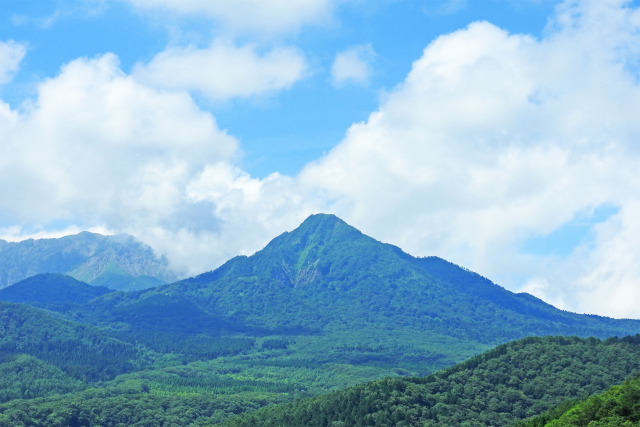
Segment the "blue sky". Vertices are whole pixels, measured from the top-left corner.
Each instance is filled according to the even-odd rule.
[[[539,35],[545,27],[548,15],[556,3],[550,0],[517,2],[494,0],[483,2],[405,0],[375,2],[364,7],[361,1],[338,4],[332,18],[312,24],[308,29],[269,36],[266,48],[272,43],[296,46],[310,63],[306,76],[290,88],[261,96],[220,101],[206,99],[197,93],[193,94],[200,107],[213,113],[221,127],[242,141],[243,168],[253,175],[262,178],[275,171],[295,175],[308,163],[331,149],[352,123],[364,121],[378,105],[381,96],[402,81],[429,42],[441,34],[457,30],[476,20],[487,20],[513,32],[526,32]],[[224,34],[208,20],[188,15],[179,17],[159,16],[157,12],[142,13],[126,2],[2,0],[0,39],[24,42],[29,52],[11,86],[2,88],[5,101],[14,107],[33,95],[34,86],[43,79],[57,76],[62,65],[82,57],[93,57],[109,52],[116,53],[122,71],[130,72],[137,63],[147,60],[174,43],[206,47],[217,34]],[[368,60],[369,76],[363,81],[336,85],[332,83],[331,66],[337,53],[354,46],[369,46],[373,52]],[[187,35],[172,36],[170,26],[176,26]],[[238,39],[242,42],[254,43],[252,35],[242,34]]]
[[[247,0],[211,2],[196,0],[0,0],[0,237],[13,240],[67,234],[86,229],[112,233],[127,232],[150,244],[187,275],[211,269],[238,253],[252,253],[280,232],[292,229],[312,212],[332,212],[379,240],[392,243],[417,256],[438,255],[474,270],[512,290],[530,292],[565,309],[616,316],[640,317],[633,301],[640,295],[640,229],[635,220],[640,212],[638,164],[640,24],[639,2],[619,0],[378,0]]]

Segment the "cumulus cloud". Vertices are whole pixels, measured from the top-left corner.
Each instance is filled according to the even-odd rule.
[[[372,70],[371,66],[375,55],[373,48],[369,45],[358,45],[350,48],[337,54],[334,60],[331,71],[332,81],[335,86],[341,86],[349,83],[362,84],[366,84],[369,80]]]
[[[235,47],[231,42],[215,41],[210,47],[203,49],[192,47],[172,47],[156,55],[148,64],[137,64],[134,74],[137,79],[159,87],[200,92],[212,100],[224,100],[236,97],[247,97],[289,88],[297,81],[304,77],[307,68],[305,58],[297,49],[289,47],[274,48],[261,55],[254,46]]]
[[[234,32],[243,31],[266,33],[279,33],[298,30],[302,25],[321,22],[329,18],[335,1],[331,0],[298,0],[294,1],[284,0],[245,0],[223,1],[193,0],[125,0],[141,9],[163,9],[182,14],[207,16],[219,22],[229,30]]]
[[[407,78],[366,122],[353,125],[342,142],[325,157],[306,167],[298,179],[323,190],[333,210],[375,237],[397,244],[415,254],[438,254],[491,277],[505,280],[500,284],[517,289],[523,276],[536,278],[538,285],[525,288],[564,303],[568,309],[622,316],[640,316],[638,309],[621,303],[623,296],[631,301],[640,296],[639,272],[629,266],[638,260],[633,250],[640,236],[626,214],[636,202],[640,184],[634,176],[639,159],[636,139],[640,124],[633,116],[640,108],[637,69],[629,65],[638,63],[640,12],[625,1],[565,2],[543,39],[511,34],[483,21],[433,41],[414,65]],[[529,237],[547,234],[571,221],[578,213],[608,204],[622,207],[617,217],[608,237],[600,237],[594,248],[576,248],[574,257],[550,259],[520,252],[519,247]],[[568,275],[563,266],[572,268]]]
[[[114,55],[109,54],[95,59],[80,59],[67,64],[58,76],[42,83],[39,88],[37,100],[14,111],[6,105],[0,106],[0,202],[5,220],[36,226],[53,221],[75,221],[82,226],[99,224],[118,230],[130,230],[159,223],[174,211],[185,197],[186,184],[210,163],[233,160],[237,154],[237,141],[218,128],[212,116],[200,110],[188,94],[181,92],[164,92],[144,86],[122,72]]]
[[[4,42],[0,41],[0,84],[5,84],[11,81],[15,72],[19,69],[19,65],[26,53],[26,47],[22,44],[10,40]]]

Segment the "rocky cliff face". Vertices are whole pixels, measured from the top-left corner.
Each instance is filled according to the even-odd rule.
[[[42,273],[54,273],[67,274],[79,280],[95,285],[105,286],[112,289],[123,290],[143,289],[174,281],[178,277],[168,266],[166,259],[156,256],[151,248],[128,235],[107,236],[86,232],[55,239],[31,239],[19,242],[8,242],[0,240],[0,289],[31,276]]]

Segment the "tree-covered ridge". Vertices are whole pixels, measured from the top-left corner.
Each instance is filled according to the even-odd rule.
[[[110,337],[98,329],[90,326],[72,322],[59,318],[41,310],[19,304],[0,302],[0,356],[4,359],[12,355],[28,354],[59,368],[67,374],[78,379],[92,381],[110,379],[121,373],[128,372],[141,367],[141,353],[135,346]]]
[[[160,285],[177,279],[175,273],[170,270],[166,259],[156,256],[151,248],[127,235],[108,236],[87,232],[83,232],[75,235],[52,239],[30,239],[19,242],[7,242],[0,239],[0,289],[37,274],[46,273],[68,274],[78,280],[97,286],[103,286],[113,289],[123,290],[142,289]]]
[[[86,387],[83,382],[65,373],[60,369],[31,356],[24,354],[17,354],[9,355],[5,354],[0,357],[0,403],[16,399],[28,399],[36,397],[41,397],[78,391]]]
[[[623,384],[615,386],[605,392],[574,403],[569,402],[531,420],[518,425],[522,427],[560,427],[579,426],[602,427],[630,427],[640,425],[640,379],[626,380]]]
[[[87,303],[93,299],[111,292],[109,288],[88,285],[69,276],[52,273],[44,273],[30,277],[10,286],[0,290],[0,300],[10,302],[27,304],[36,307],[65,312],[73,308]]]
[[[212,393],[190,394],[154,395],[140,389],[122,388],[114,390],[91,389],[78,393],[27,400],[17,400],[4,404],[0,403],[0,427],[98,427],[153,427],[157,426],[172,427],[197,426],[210,426],[241,412],[258,408],[266,404],[281,401],[271,395],[263,393],[247,393],[232,395],[217,395]]]
[[[570,337],[527,338],[503,345],[446,370],[421,378],[403,378],[385,379],[334,392],[327,395],[263,409],[229,420],[225,426],[338,426],[412,426],[416,425],[451,426],[508,426],[519,420],[537,415],[569,399],[600,392],[613,385],[640,374],[640,335],[633,338],[601,340]]]

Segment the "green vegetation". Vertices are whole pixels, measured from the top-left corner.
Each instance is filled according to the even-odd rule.
[[[599,392],[626,379],[640,374],[640,335],[633,338],[601,340],[563,337],[529,338],[506,344],[453,367],[426,377],[385,379],[334,392],[327,395],[267,408],[226,421],[225,426],[339,426],[407,426],[422,425],[461,426],[505,426],[540,413],[570,398],[577,398]]]
[[[0,372],[4,373],[0,419],[15,425],[115,425],[130,416],[127,425],[174,425],[178,413],[186,413],[180,424],[207,425],[256,408],[313,397],[288,408],[301,420],[308,411],[331,418],[313,402],[324,402],[336,413],[345,410],[362,423],[419,420],[431,422],[434,416],[454,423],[472,416],[484,423],[507,422],[538,414],[569,397],[579,398],[621,382],[637,369],[637,343],[630,339],[605,341],[564,338],[531,339],[504,346],[462,365],[425,378],[402,379],[429,375],[511,340],[533,335],[621,336],[640,333],[640,321],[611,319],[562,312],[527,294],[514,294],[473,273],[438,258],[414,258],[393,246],[374,241],[332,215],[313,215],[294,231],[281,235],[252,257],[236,257],[218,269],[187,280],[147,290],[111,293],[59,275],[41,275],[0,291],[0,296],[23,304],[0,303]],[[585,380],[574,359],[587,363],[591,377]],[[256,413],[278,420],[280,406]],[[331,401],[347,392],[345,403]],[[104,270],[117,275],[120,271],[114,265]],[[458,387],[444,391],[457,380]],[[520,360],[529,360],[516,371]],[[475,383],[465,382],[470,374]],[[482,400],[489,393],[494,400]]]
[[[92,389],[83,392],[43,399],[18,400],[5,404],[0,404],[0,427],[44,426],[49,427],[92,426],[171,426],[180,427],[194,425],[212,425],[241,412],[257,408],[267,403],[278,402],[278,400],[267,394],[218,395],[212,394],[187,394],[155,395],[131,389],[103,390]]]
[[[46,273],[33,276],[8,287],[0,290],[0,300],[10,302],[27,304],[36,307],[49,309],[54,311],[65,312],[87,303],[91,300],[113,291],[103,287],[92,286],[65,275],[50,273]]]
[[[66,374],[58,368],[31,356],[22,354],[16,355],[9,355],[5,354],[0,361],[0,402],[5,402],[15,399],[27,399],[71,392],[80,390],[86,387],[84,383]]]
[[[622,385],[615,386],[603,393],[575,403],[569,402],[529,421],[517,424],[522,427],[565,427],[572,426],[615,427],[636,426],[640,424],[640,379],[626,380]]]
[[[141,352],[135,346],[107,336],[97,328],[64,320],[37,309],[22,305],[0,302],[0,355],[4,359],[11,355],[28,354],[59,368],[67,374],[80,380],[93,381],[111,379],[119,374],[132,371],[141,366]]]

